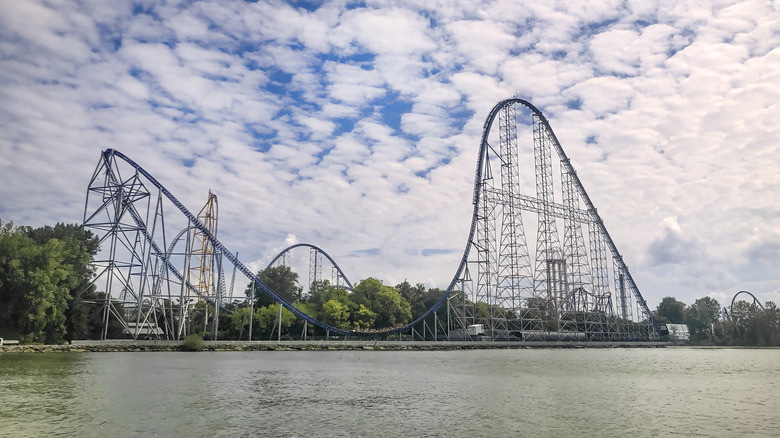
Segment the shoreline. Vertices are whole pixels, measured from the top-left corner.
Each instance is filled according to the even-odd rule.
[[[369,341],[315,340],[313,341],[204,341],[203,351],[336,351],[442,351],[496,349],[579,349],[606,348],[665,348],[672,345],[665,342],[546,342],[542,341],[524,342],[501,342],[480,341],[474,342],[452,341]],[[71,344],[53,345],[5,345],[0,348],[0,353],[39,353],[62,352],[166,352],[185,351],[181,341],[153,341],[111,340],[109,341],[75,341]]]

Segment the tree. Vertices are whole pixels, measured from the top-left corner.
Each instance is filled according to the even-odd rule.
[[[104,330],[104,316],[106,297],[105,292],[95,292],[90,289],[82,295],[83,300],[87,311],[86,332],[83,338],[98,340],[102,339],[102,335]],[[107,339],[121,338],[124,333],[124,328],[121,322],[114,317],[110,317],[108,321],[107,335]],[[116,301],[112,301],[111,306],[116,310],[118,314],[124,314],[123,304]]]
[[[214,306],[202,300],[197,300],[194,304],[190,304],[189,310],[188,327],[187,333],[200,333],[202,338],[213,329],[213,326],[208,327],[207,315],[213,315]]]
[[[303,329],[306,328],[306,336],[314,335],[314,326],[307,323],[302,318],[297,318],[291,326],[289,331],[294,334],[300,334],[301,338],[303,338]],[[314,303],[303,301],[299,301],[294,304],[294,307],[303,313],[313,317],[316,319],[320,320],[316,306]]]
[[[69,266],[71,271],[65,281],[69,291],[65,313],[66,323],[65,340],[82,339],[87,335],[88,306],[84,302],[85,296],[95,293],[95,287],[91,283],[94,273],[92,262],[93,258],[99,250],[99,239],[81,225],[57,223],[54,227],[46,226],[37,228],[23,227],[19,229],[39,245],[43,245],[52,239],[58,239],[63,244],[63,264]]]
[[[396,289],[401,295],[410,305],[411,312],[414,317],[422,315],[427,309],[426,303],[425,303],[427,296],[425,285],[419,283],[413,287],[406,279],[404,281],[396,286]]]
[[[657,316],[667,319],[671,324],[683,324],[685,320],[685,304],[672,297],[665,297],[658,306],[656,312]]]
[[[352,301],[358,304],[363,304],[370,308],[378,291],[386,287],[382,282],[374,278],[370,277],[361,281],[358,285],[354,287],[351,296]]]
[[[32,239],[20,231],[0,224],[0,320],[9,330],[19,333],[23,342],[35,342],[58,343],[63,341],[66,333],[65,316],[70,289],[69,279],[75,275],[71,266],[66,263],[65,246],[58,239],[50,239],[45,244],[39,245]]]
[[[262,333],[267,334],[273,333],[277,328],[279,323],[278,318],[281,304],[277,303],[271,305],[262,307],[258,309],[255,321],[256,327],[261,330]],[[283,330],[288,329],[294,323],[296,318],[294,314],[288,310],[283,308],[282,313],[281,325]]]
[[[292,303],[301,298],[302,289],[299,284],[298,280],[299,276],[289,266],[279,265],[259,271],[257,275],[260,280],[288,303]],[[247,286],[246,293],[247,296],[251,296],[254,289],[255,307],[262,307],[272,305],[275,301],[270,295],[258,288],[252,282]]]
[[[733,321],[727,320],[721,320],[716,322],[713,328],[713,340],[716,345],[726,346],[735,345],[734,332],[735,334],[735,325]]]
[[[334,287],[331,285],[329,280],[314,280],[309,287],[308,293],[305,299],[309,302],[319,302],[320,307],[323,302],[317,298],[328,293]]]
[[[411,308],[409,302],[404,299],[396,289],[384,285],[378,280],[374,278],[367,278],[359,283],[354,289],[352,296],[352,301],[359,305],[363,305],[377,315],[374,324],[374,328],[381,328],[392,327],[404,324],[411,320]]]
[[[731,306],[729,319],[716,322],[714,326],[713,337],[716,344],[721,345],[766,346],[780,346],[780,309],[771,301],[767,302],[763,309],[755,302],[737,301]]]
[[[351,316],[353,327],[357,330],[370,328],[374,326],[377,316],[377,314],[366,307],[362,304],[358,304],[356,308],[351,311]]]
[[[240,307],[233,310],[232,314],[230,316],[231,330],[238,333],[238,339],[241,340],[244,335],[245,329],[248,336],[248,331],[250,320],[250,307]],[[253,317],[253,330],[260,319],[260,309],[255,309]]]
[[[338,301],[331,299],[323,304],[322,315],[322,321],[334,327],[342,329],[348,329],[350,324],[349,325],[350,314],[348,306]]]
[[[731,307],[731,312],[730,316],[733,323],[733,340],[736,345],[741,345],[754,346],[758,345],[759,337],[759,318],[761,313],[761,309],[757,304],[744,301],[737,301]]]
[[[696,300],[691,306],[686,309],[686,323],[689,328],[691,341],[696,342],[706,341],[712,333],[713,324],[717,322],[720,311],[720,304],[715,300],[710,297],[704,297]]]
[[[411,311],[409,303],[393,288],[385,287],[377,293],[371,309],[377,315],[375,325],[377,328],[384,327],[392,327],[402,325],[411,321]]]
[[[759,326],[760,330],[759,337],[759,344],[765,346],[776,346],[780,345],[780,310],[774,302],[768,301],[766,303],[759,319]]]
[[[313,282],[309,292],[309,294],[305,301],[312,304],[316,312],[321,311],[325,302],[332,300],[335,300],[349,306],[350,305],[355,305],[349,296],[349,292],[342,288],[331,285],[328,280]]]

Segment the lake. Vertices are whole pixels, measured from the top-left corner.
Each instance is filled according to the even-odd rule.
[[[669,348],[661,349],[549,349],[434,351],[361,351],[73,353],[0,353],[0,436],[193,436],[302,436],[471,437],[496,436],[547,437],[662,437],[671,436],[716,437],[777,437],[780,433],[780,349],[719,349]]]

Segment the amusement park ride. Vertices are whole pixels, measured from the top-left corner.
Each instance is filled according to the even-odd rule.
[[[512,341],[555,340],[603,341],[650,341],[653,332],[652,315],[615,244],[545,116],[529,102],[514,98],[501,101],[490,111],[483,127],[474,181],[472,218],[462,258],[447,289],[433,306],[408,325],[369,331],[346,330],[328,325],[302,312],[266,285],[217,239],[217,196],[209,192],[208,201],[197,215],[190,212],[165,186],[130,158],[113,149],[103,151],[87,191],[84,225],[99,236],[102,250],[95,262],[98,269],[96,281],[104,282],[106,327],[109,318],[116,318],[133,337],[145,336],[179,340],[187,331],[197,302],[204,301],[216,309],[231,298],[236,270],[297,317],[334,335],[354,337],[377,336],[409,332],[424,339],[426,331],[439,339],[462,340],[478,336],[484,339]],[[309,250],[309,283],[322,279],[323,266],[331,268],[333,285],[348,288],[353,286],[333,259],[317,246],[302,243],[283,250],[269,265],[289,262],[291,252]],[[234,272],[228,294],[225,270]],[[439,309],[446,309],[446,322],[438,320]],[[433,318],[433,331],[428,325]]]

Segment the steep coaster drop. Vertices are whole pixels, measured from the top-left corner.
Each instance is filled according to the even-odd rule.
[[[219,241],[205,218],[194,215],[159,182],[132,159],[113,149],[104,150],[87,190],[84,225],[97,233],[101,243],[96,280],[105,281],[106,314],[115,316],[135,339],[143,333],[178,339],[186,320],[173,310],[173,302],[183,303],[188,297],[197,296],[219,307],[225,296],[225,260],[261,290],[299,318],[339,336],[375,336],[409,331],[446,304],[456,330],[447,325],[447,339],[467,339],[469,326],[483,326],[484,332],[479,335],[493,340],[649,340],[652,332],[651,314],[624,261],[545,117],[532,104],[518,98],[500,101],[490,112],[483,128],[474,183],[472,220],[464,252],[455,274],[445,292],[431,308],[407,325],[370,331],[342,330],[305,314],[262,282]],[[205,293],[201,284],[190,280],[194,254],[200,254],[198,276],[206,274],[216,276],[215,294]],[[523,180],[520,165],[533,163],[532,176]],[[518,120],[532,132],[518,142]],[[533,181],[535,196],[520,193],[527,180]],[[524,221],[537,225],[537,235],[526,235]],[[517,110],[530,114],[530,121],[518,118]],[[557,203],[554,188],[559,185],[561,201]],[[553,163],[551,151],[555,150],[560,161]],[[554,177],[553,168],[560,169],[560,178]],[[339,277],[351,285],[339,268]],[[180,230],[177,238],[169,239],[173,232]],[[183,240],[184,250],[174,249]],[[559,239],[558,229],[563,229],[563,241]],[[498,133],[492,128],[498,118]],[[208,269],[205,258],[214,266]]]

